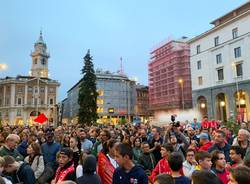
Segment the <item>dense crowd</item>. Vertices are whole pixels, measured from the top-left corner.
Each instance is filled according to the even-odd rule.
[[[236,135],[225,126],[216,121],[209,121],[205,116],[201,123],[194,118],[192,122],[188,123],[176,122],[166,122],[165,126],[157,127],[146,123],[115,125],[103,125],[93,126],[71,125],[64,124],[55,128],[50,126],[2,126],[0,134],[0,184],[22,183],[27,184],[44,184],[48,183],[55,184],[145,184],[149,183],[160,184],[205,184],[250,184],[250,135],[247,123],[241,122],[241,128]]]

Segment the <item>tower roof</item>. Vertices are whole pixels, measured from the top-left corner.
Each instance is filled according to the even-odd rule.
[[[40,33],[39,38],[36,43],[40,43],[45,44],[43,39],[42,30],[40,30]]]

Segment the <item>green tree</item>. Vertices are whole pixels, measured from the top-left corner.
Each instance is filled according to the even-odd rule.
[[[79,107],[80,106],[78,114],[78,123],[85,124],[83,125],[88,125],[95,124],[98,117],[97,112],[97,104],[96,102],[98,94],[96,88],[96,77],[92,60],[93,60],[89,50],[88,51],[84,58],[84,66],[81,72],[83,75],[83,79],[82,77],[79,89],[78,100]]]

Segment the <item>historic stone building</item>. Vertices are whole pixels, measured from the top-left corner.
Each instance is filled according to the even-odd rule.
[[[213,28],[189,40],[190,48],[190,57],[192,80],[192,94],[194,106],[200,111],[203,116],[207,115],[211,118],[218,119],[224,121],[228,119],[232,116],[236,116],[238,121],[250,121],[250,103],[249,99],[250,91],[250,72],[249,74],[250,65],[250,2],[248,1],[242,5],[211,22]]]
[[[42,34],[41,32],[38,41],[34,45],[34,51],[31,53],[32,63],[31,71],[29,76],[7,77],[0,79],[0,116],[2,124],[22,124],[29,125],[34,123],[33,121],[37,114],[44,113],[48,117],[50,122],[56,122],[57,118],[56,112],[57,112],[56,108],[59,83],[55,80],[48,78],[48,60],[50,56],[47,51],[47,47],[43,40]]]

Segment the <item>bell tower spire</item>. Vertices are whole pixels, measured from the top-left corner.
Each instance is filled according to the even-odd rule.
[[[39,39],[35,42],[34,46],[34,50],[31,54],[32,59],[31,76],[38,77],[43,77],[48,78],[48,58],[50,57],[48,52],[47,51],[47,47],[43,39],[42,29],[40,32]]]

